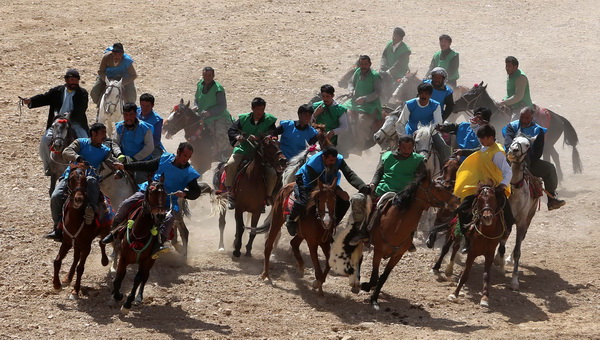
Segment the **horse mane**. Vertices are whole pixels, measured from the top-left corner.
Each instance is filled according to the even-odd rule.
[[[399,208],[401,212],[405,211],[409,208],[412,201],[414,201],[414,197],[420,184],[429,176],[426,174],[421,174],[416,177],[414,181],[410,184],[403,190],[395,196],[392,202],[393,205]]]

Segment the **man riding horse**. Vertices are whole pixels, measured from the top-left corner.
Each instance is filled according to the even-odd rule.
[[[80,78],[79,72],[75,69],[68,69],[64,76],[65,84],[52,88],[48,92],[31,97],[22,99],[23,104],[27,105],[29,109],[45,106],[49,106],[49,110],[45,134],[41,137],[40,149],[40,153],[43,163],[45,175],[49,176],[50,152],[50,146],[52,138],[52,125],[56,115],[65,114],[69,117],[72,126],[78,138],[84,138],[88,137],[88,125],[86,113],[88,105],[88,94],[86,90],[79,86]]]
[[[481,145],[481,149],[468,157],[461,165],[457,172],[454,194],[461,199],[461,204],[457,210],[462,234],[465,235],[469,229],[473,218],[472,211],[478,188],[481,183],[485,184],[490,183],[496,188],[496,197],[499,207],[504,207],[503,212],[507,230],[510,230],[515,221],[509,204],[507,198],[511,192],[510,182],[512,177],[512,170],[506,159],[506,156],[502,146],[495,141],[496,132],[492,125],[487,124],[481,126],[477,131],[477,136]],[[465,243],[462,253],[467,253],[470,246],[468,237],[465,237]]]
[[[135,103],[137,96],[134,81],[138,76],[133,65],[134,61],[130,55],[124,53],[124,49],[122,43],[115,43],[112,47],[108,47],[105,51],[99,67],[97,79],[93,86],[90,94],[94,103],[100,106],[100,100],[106,88],[106,79],[111,80],[121,80],[124,91],[124,103],[128,102]]]
[[[327,84],[320,87],[320,96],[323,100],[313,103],[314,114],[313,118],[316,124],[324,124],[327,132],[327,138],[332,142],[334,146],[337,145],[338,139],[338,135],[347,131],[349,127],[348,117],[346,108],[338,103],[334,100],[335,88],[332,86]]]
[[[431,79],[424,80],[424,83],[429,83],[433,85],[433,90],[431,98],[439,103],[442,114],[442,120],[445,121],[450,115],[454,107],[453,91],[446,83],[447,78],[448,80],[448,75],[445,69],[441,67],[435,67],[431,72]]]
[[[405,36],[405,32],[401,27],[396,27],[393,31],[392,40],[389,41],[383,51],[380,64],[380,72],[387,72],[393,80],[395,85],[394,88],[398,86],[399,82],[409,70],[409,63],[411,52],[410,48],[403,40]]]
[[[111,164],[116,162],[111,153],[109,148],[102,143],[106,140],[106,127],[100,123],[94,123],[90,128],[91,138],[78,138],[62,152],[66,161],[75,162],[80,165],[88,164],[91,170],[87,175],[87,187],[88,207],[86,208],[85,215],[86,224],[91,224],[95,214],[97,214],[100,221],[104,215],[106,209],[99,206],[100,191],[98,181],[98,177],[100,165],[106,160]],[[59,226],[62,216],[63,207],[66,199],[68,188],[68,179],[70,170],[68,166],[51,196],[51,208],[52,218],[54,223],[52,232],[46,235],[46,238],[53,239],[59,242],[62,238],[62,230]]]
[[[424,78],[426,78],[433,74],[433,70],[438,67],[442,68],[447,71],[448,75],[446,78],[446,84],[452,88],[456,88],[457,84],[457,79],[459,79],[459,54],[450,48],[453,39],[447,34],[442,34],[439,38],[439,42],[440,50],[435,53],[430,64],[429,69]]]
[[[290,213],[287,217],[286,226],[291,236],[296,236],[299,217],[305,213],[309,198],[310,192],[318,185],[318,181],[328,184],[339,180],[339,170],[343,174],[346,179],[353,187],[366,194],[370,194],[371,188],[362,181],[354,171],[353,172],[335,148],[328,148],[310,157],[306,163],[300,168],[296,174],[296,183],[294,187],[295,196],[293,200],[293,205]],[[344,216],[350,205],[348,194],[338,186],[336,187],[338,198],[336,201],[335,213],[336,223],[340,221]]]
[[[155,99],[154,96],[148,93],[144,93],[139,97],[140,105],[137,109],[137,118],[141,121],[145,122],[153,126],[153,137],[154,149],[151,155],[153,159],[159,158],[166,150],[162,144],[161,139],[163,122],[163,118],[157,113],[154,110]]]
[[[259,97],[252,99],[251,106],[252,112],[241,114],[236,122],[229,128],[228,133],[230,144],[233,146],[239,143],[234,149],[232,154],[225,165],[226,178],[225,183],[226,189],[229,193],[230,202],[229,206],[230,210],[234,208],[234,198],[235,194],[231,189],[234,184],[238,168],[244,158],[251,157],[255,153],[255,148],[252,143],[260,142],[260,135],[271,135],[276,128],[275,123],[277,118],[269,113],[265,113],[266,101]],[[277,179],[277,175],[276,170],[269,166],[265,166],[265,176],[267,197],[266,198],[267,203],[272,202],[273,191],[276,185]]]
[[[510,108],[513,114],[513,118],[520,112],[522,108],[526,107],[533,108],[533,103],[531,99],[528,79],[525,73],[519,69],[519,61],[513,56],[509,56],[505,58],[505,68],[508,76],[506,84],[507,94],[499,104],[507,106]]]
[[[180,208],[178,204],[178,198],[184,198],[190,200],[195,200],[201,195],[202,191],[197,180],[201,175],[190,165],[189,160],[193,153],[193,146],[185,141],[179,144],[176,154],[165,152],[160,158],[132,163],[122,164],[116,164],[117,168],[124,170],[154,173],[153,180],[159,180],[161,176],[164,176],[164,183],[165,189],[169,195],[167,197],[166,208],[171,210],[167,215],[163,223],[160,227],[160,236],[156,245],[152,252],[152,257],[157,258],[160,253],[170,252],[169,246],[165,243],[169,237],[177,214],[181,214]],[[140,186],[140,190],[124,201],[118,209],[113,221],[112,232],[101,241],[105,244],[111,243],[114,239],[119,226],[127,219],[132,207],[140,202],[144,197],[149,182],[145,182]]]
[[[548,202],[547,204],[548,210],[554,210],[564,206],[566,202],[557,198],[557,194],[556,189],[558,185],[558,178],[555,166],[551,163],[541,159],[543,153],[545,136],[547,129],[540,126],[533,119],[535,111],[530,107],[525,107],[521,110],[519,119],[511,122],[503,128],[502,132],[505,139],[504,146],[507,151],[515,138],[520,133],[530,138],[535,137],[533,144],[529,150],[527,159],[530,171],[535,176],[542,177],[546,191],[548,195]]]
[[[301,152],[306,149],[307,144],[315,144],[317,140],[318,131],[310,125],[313,113],[313,107],[308,104],[303,104],[298,109],[298,120],[284,120],[280,121],[280,125],[271,133],[275,136],[280,136],[280,148],[284,156],[289,160]]]

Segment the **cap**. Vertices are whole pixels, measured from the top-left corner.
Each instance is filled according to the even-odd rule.
[[[112,52],[119,53],[124,53],[124,49],[122,43],[116,43],[113,45]]]
[[[64,77],[66,78],[70,78],[73,77],[79,79],[80,79],[80,75],[78,71],[75,69],[68,69]]]

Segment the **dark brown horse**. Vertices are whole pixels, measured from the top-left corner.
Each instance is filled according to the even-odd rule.
[[[287,162],[279,147],[279,143],[276,138],[269,136],[263,136],[256,142],[254,156],[246,165],[242,165],[232,190],[235,191],[235,209],[234,213],[236,222],[236,233],[235,235],[233,255],[236,258],[241,256],[242,237],[245,229],[243,213],[247,212],[251,214],[251,222],[249,239],[246,248],[245,256],[251,256],[252,245],[256,234],[256,228],[265,205],[265,200],[267,196],[265,179],[264,176],[266,166],[270,166],[280,175]],[[224,250],[223,243],[223,232],[226,224],[225,217],[226,211],[220,211],[219,224],[221,236],[221,240],[219,248]],[[213,183],[218,190],[224,167],[221,163],[215,171]]]
[[[141,304],[143,300],[143,291],[151,269],[155,261],[151,253],[155,243],[158,241],[158,229],[163,222],[167,212],[166,204],[167,194],[164,188],[164,177],[161,177],[159,181],[150,181],[145,193],[145,196],[140,209],[129,216],[134,222],[129,222],[125,230],[125,235],[121,243],[121,247],[116,275],[113,284],[113,290],[112,294],[115,302],[120,302],[123,298],[123,294],[119,291],[127,269],[128,264],[138,264],[138,270],[135,276],[132,289],[121,309],[122,314],[128,313],[135,298],[136,303]],[[139,293],[136,295],[139,286]]]
[[[368,291],[375,287],[370,299],[371,303],[375,309],[379,309],[378,297],[382,287],[392,270],[412,244],[412,238],[423,212],[431,207],[443,207],[448,206],[453,210],[458,204],[458,199],[439,182],[431,180],[430,174],[428,174],[417,179],[403,191],[392,198],[378,206],[375,217],[375,223],[370,231],[371,243],[374,247],[373,260],[373,267],[370,280],[361,284],[361,289]],[[390,258],[381,277],[379,275],[379,266],[383,258]],[[347,246],[350,254],[354,251]]]
[[[300,253],[299,247],[303,240],[306,240],[309,250],[315,273],[316,280],[312,284],[313,288],[318,290],[319,294],[323,295],[322,286],[330,269],[329,264],[330,249],[333,235],[336,224],[335,216],[337,177],[331,185],[324,184],[319,180],[316,188],[311,192],[305,215],[301,217],[298,223],[298,233],[290,242],[292,250],[297,262],[299,271],[302,275],[304,271],[304,261]],[[272,250],[286,218],[284,214],[288,198],[294,190],[294,183],[290,183],[280,191],[276,198],[272,213],[273,218],[265,244],[264,257],[264,268],[261,278],[270,282],[269,269],[269,261]],[[319,246],[326,257],[325,270],[322,270],[318,257],[318,250]]]
[[[450,294],[448,298],[452,300],[457,298],[462,287],[468,279],[473,264],[476,258],[482,254],[485,258],[482,297],[480,301],[480,306],[489,307],[489,290],[491,273],[491,269],[494,259],[495,251],[499,243],[501,238],[505,237],[506,230],[501,220],[502,208],[498,206],[494,187],[489,185],[480,185],[473,208],[473,230],[467,233],[470,240],[470,246],[465,265],[454,293]]]
[[[63,215],[63,237],[59,252],[54,261],[54,270],[53,285],[55,290],[60,290],[63,284],[71,284],[76,268],[77,270],[77,278],[70,295],[72,299],[78,298],[81,286],[81,279],[84,271],[87,258],[91,250],[91,245],[94,239],[98,236],[104,237],[109,233],[110,223],[104,224],[100,228],[93,225],[86,225],[84,215],[87,204],[87,183],[85,170],[81,168],[72,168],[69,174],[68,181],[69,195],[65,204]],[[73,261],[67,276],[64,281],[60,282],[59,275],[62,261],[72,247],[74,250]],[[108,265],[108,258],[105,252],[105,246],[99,241],[102,256],[101,261],[103,266]]]
[[[179,105],[176,105],[164,123],[162,132],[165,134],[165,138],[169,139],[179,131],[184,130],[186,141],[193,145],[195,150],[190,161],[196,170],[201,174],[210,169],[213,161],[218,162],[226,161],[231,153],[231,148],[226,152],[215,152],[216,147],[213,136],[214,133],[220,133],[220,131],[211,131],[205,126],[203,117],[195,112],[190,107],[190,101],[186,105],[181,98]],[[221,132],[226,134],[226,131]]]
[[[69,164],[69,163],[62,155],[63,150],[68,146],[77,138],[68,116],[62,115],[57,115],[54,120],[52,126],[52,136],[50,148],[50,161],[49,165],[50,181],[50,185],[49,194],[52,195],[57,181],[64,172]],[[49,147],[44,144],[39,147]]]

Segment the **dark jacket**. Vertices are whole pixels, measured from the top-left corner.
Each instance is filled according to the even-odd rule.
[[[51,128],[55,116],[55,112],[58,112],[62,106],[62,102],[66,88],[64,85],[51,88],[48,92],[31,97],[31,103],[29,104],[29,108],[35,108],[45,106],[49,106],[49,111],[46,129]],[[79,124],[89,135],[89,130],[87,121],[86,112],[88,105],[88,93],[83,87],[78,87],[73,96],[73,110],[70,116],[71,121]]]

